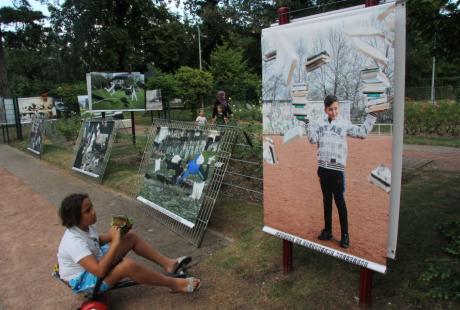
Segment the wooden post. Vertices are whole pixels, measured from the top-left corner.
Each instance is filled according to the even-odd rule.
[[[287,7],[281,7],[277,10],[278,16],[278,21],[279,25],[281,25],[286,24],[290,22],[289,17],[289,8]]]
[[[21,119],[19,111],[18,99],[17,98],[13,98],[13,105],[15,118],[17,138],[18,139],[21,141],[23,141],[23,137],[22,128]]]
[[[132,138],[133,144],[136,144],[136,139],[135,126],[135,122],[134,113],[135,112],[131,111],[131,115],[132,131]]]
[[[285,240],[283,240],[283,270],[284,274],[286,274],[290,273],[293,269],[293,243],[289,241]]]
[[[360,284],[359,301],[359,305],[364,308],[366,309],[370,307],[371,306],[372,292],[372,285],[373,271],[367,268],[362,267],[361,269],[360,276]]]
[[[379,4],[379,0],[365,0],[365,6],[367,7],[371,6],[375,6]]]

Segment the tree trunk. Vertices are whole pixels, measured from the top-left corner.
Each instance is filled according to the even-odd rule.
[[[0,96],[5,97],[9,96],[8,82],[7,78],[6,65],[4,52],[2,39],[2,35],[1,28],[0,29]]]

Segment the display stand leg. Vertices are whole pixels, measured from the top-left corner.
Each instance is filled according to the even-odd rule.
[[[10,144],[10,140],[9,133],[8,124],[5,125],[6,130],[7,142],[7,144]]]
[[[135,122],[134,113],[135,112],[131,111],[131,116],[132,132],[132,138],[133,144],[136,144],[136,139],[135,126]]]
[[[360,274],[360,287],[359,302],[360,306],[366,309],[370,307],[371,305],[372,289],[372,285],[373,271],[367,268],[362,267]]]
[[[293,269],[293,243],[289,241],[285,240],[283,240],[283,270],[284,274],[286,274],[290,273]]]
[[[6,144],[6,141],[5,128],[3,124],[1,125],[2,129],[2,133],[3,143]]]

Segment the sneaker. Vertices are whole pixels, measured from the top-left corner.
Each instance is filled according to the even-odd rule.
[[[349,235],[347,234],[343,234],[340,242],[341,247],[345,248],[349,248]]]
[[[319,240],[331,240],[333,237],[331,232],[324,229],[321,232],[321,233],[318,237]]]

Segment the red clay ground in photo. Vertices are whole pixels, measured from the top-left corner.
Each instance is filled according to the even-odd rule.
[[[333,203],[333,232],[334,240],[328,241],[321,241],[316,238],[324,227],[322,195],[317,174],[317,146],[309,143],[305,137],[296,140],[283,145],[281,136],[268,136],[274,140],[278,162],[275,166],[264,162],[264,224],[268,226],[329,247],[381,264],[386,266],[386,260],[390,203],[390,195],[368,181],[368,176],[372,170],[382,163],[391,168],[392,136],[368,136],[365,140],[348,138],[348,157],[345,172],[345,199],[347,204],[350,240],[350,249],[342,249],[339,244],[340,236],[340,225],[336,206]]]

